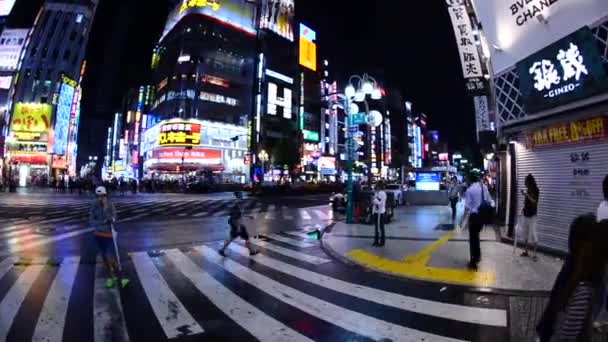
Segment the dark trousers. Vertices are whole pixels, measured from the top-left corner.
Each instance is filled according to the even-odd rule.
[[[457,212],[457,208],[458,198],[450,198],[450,204],[452,212],[452,221],[455,221]]]
[[[373,214],[373,217],[375,228],[374,243],[379,244],[384,244],[385,242],[385,237],[384,218],[384,214]]]
[[[480,235],[483,225],[478,214],[474,213],[469,216],[469,235],[470,257],[470,262],[477,264],[481,259]]]

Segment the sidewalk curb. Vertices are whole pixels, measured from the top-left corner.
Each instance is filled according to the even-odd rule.
[[[414,283],[420,285],[428,284],[437,285],[447,285],[458,289],[464,292],[485,294],[489,294],[522,297],[550,297],[550,291],[529,291],[506,289],[501,289],[489,287],[472,287],[464,285],[446,282],[438,282],[419,279],[396,275],[392,273],[379,270],[364,266],[350,259],[334,250],[329,242],[325,240],[331,238],[331,232],[326,232],[321,239],[321,247],[324,252],[332,258],[350,267],[352,267],[365,272],[372,273],[378,276],[383,276],[392,279]]]

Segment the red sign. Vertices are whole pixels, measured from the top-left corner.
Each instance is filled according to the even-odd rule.
[[[167,148],[163,149],[155,149],[152,154],[152,159],[154,159],[154,163],[167,164],[181,164],[183,159],[183,164],[213,165],[220,165],[222,161],[221,159],[222,155],[220,150],[215,150],[199,148],[194,148],[191,150],[185,150],[182,148]]]
[[[12,153],[11,162],[16,163],[28,164],[35,165],[47,165],[47,157],[46,153]]]
[[[52,168],[55,169],[67,169],[67,161],[65,156],[59,156],[53,155],[52,160]]]

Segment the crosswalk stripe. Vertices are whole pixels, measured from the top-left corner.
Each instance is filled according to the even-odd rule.
[[[45,237],[35,241],[26,244],[14,246],[9,249],[11,250],[7,252],[5,251],[0,251],[0,256],[9,255],[13,253],[17,253],[28,249],[54,242],[58,242],[67,239],[81,235],[91,232],[95,229],[89,228],[87,229],[79,230],[64,234],[59,235],[52,237]]]
[[[275,214],[276,206],[274,205],[269,205],[267,209],[267,211],[265,217],[264,217],[266,220],[275,219]]]
[[[268,237],[273,239],[274,240],[278,241],[297,247],[302,248],[306,248],[313,247],[316,245],[302,241],[282,236],[278,234],[269,234]]]
[[[438,342],[460,342],[461,340],[454,339],[412,329],[371,317],[336,305],[312,296],[278,282],[229,259],[220,259],[216,251],[207,246],[194,247],[199,252],[206,258],[235,276],[273,297],[313,316],[332,324],[353,332],[359,335],[368,337],[377,340],[387,339],[397,341],[405,341],[424,340]]]
[[[171,250],[166,252],[167,258],[194,284],[196,288],[216,306],[238,324],[261,341],[313,341],[291,329],[263,312],[236,295],[207,273],[203,271],[186,256],[178,250]]]
[[[308,211],[304,209],[300,209],[298,210],[300,217],[304,220],[311,220],[312,218],[308,212]]]
[[[281,209],[282,217],[286,220],[292,220],[293,218],[293,216],[288,212],[288,208],[286,207],[281,207]]]
[[[12,268],[17,259],[13,257],[9,257],[0,262],[0,279],[2,279],[6,273],[8,273]]]
[[[204,330],[195,320],[172,291],[146,252],[139,252],[131,254],[133,263],[149,302],[167,338],[171,339],[182,335],[185,327],[192,334],[204,333]]]
[[[126,327],[118,290],[116,288],[108,289],[105,285],[105,270],[101,264],[97,263],[95,267],[94,298],[93,308],[94,342],[106,342],[108,341],[125,342],[129,341],[128,333]]]
[[[37,342],[61,342],[63,337],[63,329],[67,312],[69,300],[76,276],[80,261],[80,257],[69,257],[64,259],[47,295],[35,329],[32,341]]]
[[[262,247],[269,250],[288,257],[308,263],[315,265],[320,265],[332,261],[327,259],[310,255],[296,251],[278,246],[269,242],[260,240],[252,239],[251,243],[257,246]]]
[[[322,211],[317,209],[313,210],[313,211],[317,217],[318,217],[322,220],[327,220],[329,216]]]
[[[470,323],[501,327],[507,327],[507,318],[505,310],[478,308],[438,302],[406,296],[373,288],[347,282],[304,269],[263,255],[258,255],[253,258],[256,262],[279,271],[283,273],[300,279],[344,294],[403,310],[431,316]],[[248,257],[249,253],[246,248],[231,245],[230,248],[239,254]]]
[[[21,274],[17,280],[0,303],[0,341],[6,341],[11,326],[26,296],[34,282],[44,267],[40,265],[28,266],[25,271]]]
[[[122,223],[129,222],[136,220],[145,216],[147,216],[147,214],[145,213],[141,214],[140,214],[127,217],[123,219],[118,220],[119,224],[121,221]]]

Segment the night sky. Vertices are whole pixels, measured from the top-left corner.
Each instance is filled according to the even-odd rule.
[[[301,0],[296,2],[297,17],[317,32],[320,58],[327,58],[340,80],[353,73],[380,71],[389,84],[402,90],[404,96],[413,102],[416,111],[428,114],[430,127],[440,131],[441,140],[448,142],[452,151],[465,149],[475,144],[474,112],[471,99],[466,96],[458,57],[450,20],[443,1],[427,1],[409,2],[407,6],[398,1],[384,1],[379,5],[357,6],[358,2],[342,1]],[[111,96],[103,98],[117,108],[124,93],[128,88],[137,86],[148,79],[151,51],[161,32],[170,6],[167,0],[145,0],[145,14],[140,0],[101,0],[88,48],[89,67],[84,86],[84,115],[92,111],[99,99],[96,95],[104,68],[104,52],[116,36],[110,33],[118,23],[116,19],[118,10],[125,7],[129,14],[125,33],[126,37],[120,56],[112,70],[117,73],[117,80],[109,91]]]

